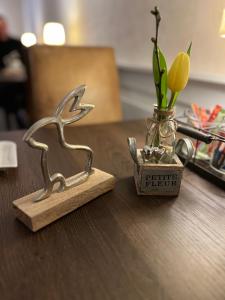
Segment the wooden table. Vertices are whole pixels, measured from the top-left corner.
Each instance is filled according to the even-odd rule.
[[[115,190],[104,195],[35,234],[14,218],[12,206],[13,200],[40,188],[42,181],[39,163],[40,153],[31,149],[21,141],[23,132],[0,133],[0,139],[16,140],[18,147],[19,168],[1,175],[0,232],[0,296],[1,300],[14,299],[67,299],[153,299],[201,299],[208,300],[225,299],[225,192],[186,169],[184,173],[182,185],[179,197],[175,199],[165,199],[137,196],[132,175],[132,162],[129,155],[126,138],[135,135],[142,146],[145,130],[144,122],[129,122],[99,126],[85,126],[81,128],[68,128],[67,139],[75,143],[86,144],[92,147],[95,153],[94,166],[113,174],[118,178]],[[81,161],[80,156],[76,153],[69,153],[68,157],[57,147],[55,131],[47,128],[38,135],[50,143],[52,152],[51,163],[58,165],[54,170],[63,171],[66,176],[72,175]]]

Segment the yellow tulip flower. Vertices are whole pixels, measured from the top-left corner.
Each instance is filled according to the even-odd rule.
[[[180,52],[175,59],[168,73],[168,86],[169,88],[173,93],[178,92],[184,89],[188,81],[190,69],[190,59],[188,54],[184,52]]]

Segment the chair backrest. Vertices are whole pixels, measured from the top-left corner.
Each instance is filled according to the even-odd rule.
[[[83,98],[82,103],[89,103],[95,105],[95,109],[91,111],[88,115],[76,124],[92,124],[118,121],[122,119],[122,114],[119,93],[119,83],[117,70],[115,62],[114,53],[112,48],[90,47],[56,46],[37,45],[28,49],[28,63],[30,80],[31,98],[28,104],[32,122],[36,121],[42,117],[51,116],[60,100],[71,90],[75,87],[81,84],[87,84],[87,89]]]

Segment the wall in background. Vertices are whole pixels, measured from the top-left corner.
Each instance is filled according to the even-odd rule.
[[[151,54],[152,46],[149,38],[154,34],[154,24],[153,19],[149,12],[152,7],[157,4],[160,8],[162,16],[162,21],[160,31],[160,44],[167,57],[169,65],[179,50],[186,50],[190,41],[193,41],[192,63],[191,68],[193,77],[208,80],[225,82],[225,40],[220,38],[218,33],[223,9],[225,6],[224,0],[169,0],[143,0],[139,1],[135,0],[110,0],[112,1],[98,0],[93,1],[87,0],[45,0],[45,5],[46,11],[50,11],[49,15],[52,19],[55,10],[55,17],[61,20],[67,29],[69,43],[75,44],[104,45],[110,45],[116,49],[117,62],[121,66],[149,70],[151,67]]]
[[[0,14],[7,18],[7,19],[9,26],[10,32],[13,34],[11,35],[17,36],[19,37],[23,31],[23,22],[22,5],[22,0],[1,0],[0,7]]]
[[[218,33],[223,9],[225,6],[224,0],[169,0],[142,0],[140,1],[134,0],[32,0],[1,0],[0,13],[4,13],[8,16],[13,34],[20,34],[26,29],[35,31],[40,35],[43,24],[47,21],[59,21],[63,23],[67,32],[67,39],[69,43],[79,45],[108,45],[115,48],[118,65],[133,68],[148,70],[151,68],[151,54],[152,46],[149,38],[154,34],[154,23],[149,11],[155,4],[159,6],[162,16],[162,21],[160,31],[160,46],[165,53],[169,63],[169,65],[178,51],[187,49],[189,41],[193,41],[192,63],[191,68],[193,77],[208,80],[225,82],[225,46],[225,40],[220,38]]]
[[[1,0],[0,11],[8,17],[13,34],[20,34],[24,31],[33,31],[37,33],[40,41],[44,23],[48,21],[59,21],[65,25],[68,43],[76,45],[106,45],[115,48],[117,62],[120,69],[121,85],[121,95],[127,117],[141,117],[148,112],[155,98],[153,81],[151,71],[152,44],[149,40],[154,33],[154,21],[150,13],[150,9],[157,5],[160,9],[162,16],[162,21],[160,31],[160,45],[167,58],[169,65],[178,51],[187,49],[189,41],[193,40],[193,49],[191,59],[191,70],[192,78],[186,90],[181,95],[178,107],[179,111],[194,101],[209,108],[220,102],[225,107],[225,89],[221,83],[225,83],[225,39],[221,39],[218,32],[225,2],[224,0],[157,0],[90,0]]]
[[[39,42],[43,41],[42,40],[42,33],[44,22],[44,15],[45,9],[44,2],[41,0],[21,0],[22,4],[20,10],[22,10],[23,22],[23,32],[34,32],[39,38]]]
[[[64,24],[67,34],[67,39],[70,44],[81,45],[109,45],[115,49],[117,62],[120,69],[121,87],[121,97],[126,118],[141,117],[149,113],[155,98],[155,93],[151,69],[152,44],[149,40],[154,33],[154,20],[149,10],[158,4],[162,15],[162,19],[160,31],[160,44],[170,64],[177,52],[187,49],[190,40],[194,43],[191,59],[191,80],[186,90],[181,94],[177,108],[179,112],[192,103],[196,102],[209,108],[220,102],[225,107],[225,89],[221,83],[225,83],[225,40],[219,37],[219,29],[223,10],[225,6],[224,0],[169,0],[143,0],[139,1],[135,0],[91,0],[45,0],[46,13],[45,20],[54,18]]]
[[[150,115],[153,110],[153,106],[156,102],[155,88],[152,73],[149,71],[140,71],[123,68],[119,68],[119,72],[120,78],[121,98],[123,106],[124,115],[126,119],[135,119],[144,118]],[[197,103],[209,109],[213,108],[215,104],[219,104],[225,107],[225,84],[219,84],[195,80],[191,79],[189,82],[185,90],[181,92],[177,100],[176,111],[178,115],[183,114],[184,110],[190,107],[191,103]]]

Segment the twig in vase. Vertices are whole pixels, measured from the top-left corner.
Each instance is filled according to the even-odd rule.
[[[156,23],[156,32],[155,37],[152,37],[151,40],[152,41],[154,45],[154,49],[156,56],[157,63],[159,76],[159,82],[155,83],[156,87],[158,88],[159,98],[158,108],[160,109],[161,107],[162,100],[164,95],[162,95],[161,88],[161,86],[162,76],[165,71],[166,70],[161,70],[160,65],[158,47],[158,36],[159,26],[161,19],[161,17],[159,11],[157,7],[155,7],[154,10],[151,10],[151,15],[152,13],[155,17]]]

